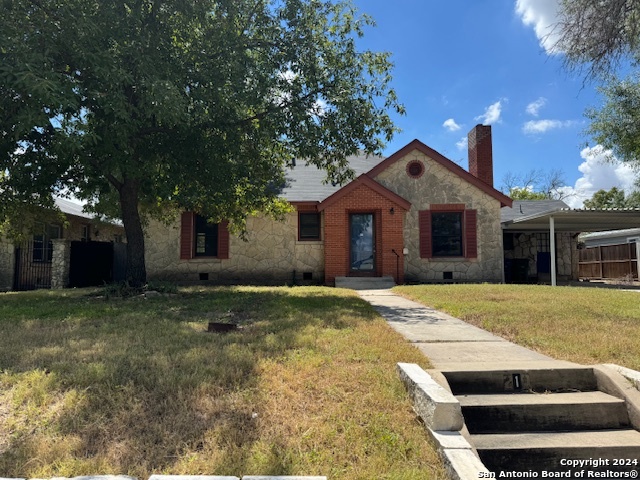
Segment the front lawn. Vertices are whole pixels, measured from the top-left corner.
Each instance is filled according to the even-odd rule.
[[[428,285],[395,287],[395,292],[445,312],[521,345],[559,359],[585,364],[616,363],[640,371],[640,292],[600,288],[574,287],[556,287],[532,285],[503,285],[484,284],[480,285]]]
[[[87,290],[10,293],[0,295],[0,477],[40,477],[114,473],[146,478],[149,474],[282,475],[327,475],[329,479],[417,479],[444,478],[443,469],[413,411],[395,371],[396,361],[414,362],[428,368],[427,360],[390,328],[369,306],[350,291],[322,288],[182,288],[178,294],[145,298],[98,298]],[[237,322],[244,328],[227,334],[205,332],[209,321]]]

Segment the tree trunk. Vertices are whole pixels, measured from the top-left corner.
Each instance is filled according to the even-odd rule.
[[[140,289],[145,285],[146,281],[145,250],[144,243],[144,234],[138,208],[139,204],[138,189],[138,182],[135,180],[125,179],[119,190],[121,210],[127,241],[127,251],[126,280],[131,287]]]

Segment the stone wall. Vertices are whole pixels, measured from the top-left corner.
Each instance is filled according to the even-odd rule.
[[[417,150],[415,150],[380,173],[374,180],[411,202],[411,209],[406,215],[404,230],[404,247],[408,249],[408,253],[405,257],[405,277],[407,281],[442,281],[444,272],[452,272],[453,281],[472,282],[484,281],[495,282],[502,282],[503,270],[502,233],[500,226],[500,202]],[[430,204],[464,204],[466,209],[477,209],[478,256],[474,259],[458,258],[445,259],[429,258],[420,258],[418,211],[429,209]],[[413,178],[407,174],[407,165],[413,161],[421,161],[426,169],[419,178]]]
[[[52,241],[53,246],[51,272],[51,289],[61,289],[67,287],[69,284],[70,260],[71,253],[70,245],[70,241],[65,239],[56,239]]]
[[[311,273],[313,282],[322,282],[324,275],[324,241],[299,241],[297,224],[298,220],[297,212],[291,212],[282,222],[263,217],[251,217],[247,219],[247,242],[232,234],[230,234],[229,259],[199,258],[180,260],[180,221],[177,217],[169,226],[157,221],[151,221],[145,230],[146,262],[147,273],[150,280],[170,280],[178,282],[198,282],[202,276],[215,283],[292,283],[295,270],[297,282],[301,280],[303,272]],[[323,229],[321,238],[325,238]]]
[[[558,280],[578,280],[578,263],[577,240],[571,232],[561,232],[556,234],[556,271]],[[522,232],[513,232],[513,250],[505,250],[505,258],[510,259],[525,259],[529,260],[528,277],[534,280],[546,280],[546,278],[538,278],[537,253],[545,250],[540,244],[540,233]]]
[[[120,225],[116,225],[90,219],[68,215],[67,220],[68,224],[63,227],[63,238],[73,241],[83,240],[83,227],[88,226],[89,236],[88,240],[94,241],[111,242],[116,241],[117,237],[125,240],[124,227]]]

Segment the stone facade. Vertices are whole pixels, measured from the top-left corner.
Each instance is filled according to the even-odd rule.
[[[229,259],[197,258],[186,260],[180,260],[180,222],[178,217],[170,226],[152,220],[145,230],[146,250],[145,254],[147,273],[150,280],[159,279],[190,283],[205,280],[221,283],[290,283],[294,281],[301,281],[304,273],[312,275],[310,281],[322,283],[324,276],[324,241],[298,241],[298,217],[297,212],[291,212],[282,222],[263,217],[252,217],[247,219],[247,241],[230,234]]]
[[[404,228],[404,247],[408,252],[404,260],[406,281],[430,282],[443,281],[444,272],[452,272],[452,280],[464,282],[498,282],[502,280],[503,261],[502,238],[500,227],[500,202],[477,187],[467,182],[462,178],[418,150],[415,150],[384,170],[375,177],[376,181],[411,202],[411,210],[406,214]],[[477,213],[477,235],[478,255],[476,259],[458,258],[439,259],[435,258],[421,258],[419,248],[419,226],[418,211],[429,209],[431,204],[464,204],[466,209],[475,209]],[[422,162],[425,172],[417,179],[407,174],[407,166],[414,161]]]
[[[298,240],[297,212],[288,216],[283,223],[266,218],[249,218],[247,224],[248,242],[228,236],[224,222],[219,227],[220,235],[204,233],[194,222],[193,213],[185,212],[170,225],[151,223],[146,230],[146,260],[150,279],[169,279],[181,282],[210,281],[221,283],[254,282],[260,283],[291,282],[304,273],[307,278],[333,285],[337,276],[391,276],[397,282],[501,282],[505,276],[500,211],[502,205],[511,205],[511,200],[493,188],[490,127],[478,125],[474,129],[476,175],[471,174],[417,140],[375,165],[367,165],[356,179],[342,187],[318,189],[322,178],[305,171],[300,177],[308,189],[301,193],[284,192],[284,197],[306,211],[318,211],[322,219],[322,234],[319,241],[303,242]],[[209,251],[220,258],[194,257],[196,247],[206,251],[203,241],[214,242],[217,237],[218,248],[210,247]],[[440,228],[432,222],[445,222]]]
[[[70,260],[71,256],[70,241],[66,239],[52,239],[53,249],[51,271],[51,289],[61,289],[67,287],[69,284]]]
[[[527,281],[550,281],[549,273],[540,273],[538,267],[538,252],[549,252],[550,243],[548,237],[548,232],[509,232],[513,237],[513,249],[505,250],[505,259],[528,260]],[[556,234],[555,240],[556,244],[556,267],[557,279],[564,281],[578,279],[578,261],[577,240],[572,232],[561,232]]]

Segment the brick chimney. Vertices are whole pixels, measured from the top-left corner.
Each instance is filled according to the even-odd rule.
[[[484,125],[478,124],[468,133],[468,148],[469,172],[476,177],[493,187],[492,143],[491,129],[491,125]]]

